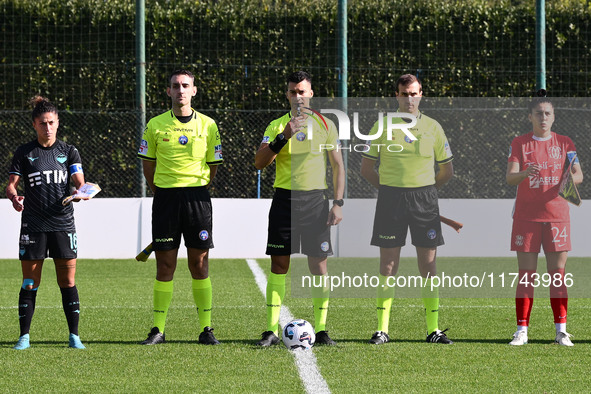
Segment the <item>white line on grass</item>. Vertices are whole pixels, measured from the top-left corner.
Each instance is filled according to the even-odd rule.
[[[294,351],[293,353],[300,377],[307,393],[331,393],[327,383],[322,376],[318,368],[315,355],[312,351]],[[254,259],[246,259],[247,263],[253,274],[256,282],[263,296],[266,296],[267,279],[263,271]],[[294,319],[288,308],[284,305],[281,306],[279,323],[281,327]]]

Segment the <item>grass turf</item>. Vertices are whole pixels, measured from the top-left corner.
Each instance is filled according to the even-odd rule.
[[[265,328],[265,303],[245,260],[211,260],[210,265],[214,294],[213,325],[221,346],[202,346],[197,344],[198,326],[186,261],[181,260],[177,269],[173,299],[166,326],[167,344],[150,347],[138,345],[152,326],[152,285],[155,272],[155,262],[140,263],[130,260],[78,260],[77,282],[81,301],[80,336],[87,349],[82,351],[67,348],[67,329],[52,261],[47,259],[37,299],[37,307],[31,329],[31,349],[19,352],[11,349],[18,337],[17,300],[22,278],[18,261],[0,261],[0,319],[3,323],[0,333],[0,392],[21,392],[25,390],[75,392],[252,392],[303,391],[293,357],[282,345],[263,350],[252,346]],[[441,298],[440,328],[450,327],[449,337],[456,342],[452,347],[425,343],[425,325],[421,298],[395,298],[390,323],[392,343],[372,347],[367,342],[376,327],[375,302],[372,298],[335,298],[331,300],[328,328],[338,346],[314,348],[320,371],[333,392],[456,391],[533,391],[537,392],[586,391],[591,383],[588,372],[591,362],[590,306],[587,298],[570,299],[568,331],[574,335],[575,348],[553,346],[554,328],[548,298],[535,299],[528,345],[515,348],[507,345],[515,328],[513,298]],[[314,321],[310,299],[289,297],[289,289],[285,303],[295,317]],[[490,259],[490,265],[507,263],[502,259]],[[258,260],[268,274],[268,260]],[[442,258],[439,266],[445,266],[446,260]]]

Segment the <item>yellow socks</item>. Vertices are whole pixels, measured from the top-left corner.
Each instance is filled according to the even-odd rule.
[[[161,333],[164,333],[166,319],[169,307],[171,303],[173,292],[173,281],[162,282],[155,279],[153,294],[153,302],[154,326],[158,328]]]
[[[212,287],[210,278],[209,277],[205,279],[192,279],[192,288],[193,296],[198,312],[198,316],[200,327],[200,332],[203,332],[205,327],[211,327],[212,296]]]

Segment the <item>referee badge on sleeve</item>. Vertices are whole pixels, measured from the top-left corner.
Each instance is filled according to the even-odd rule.
[[[138,154],[146,155],[148,151],[148,142],[144,139],[142,139],[140,145]]]
[[[222,160],[223,156],[222,151],[222,146],[221,144],[214,146],[214,151],[215,159],[216,161],[221,160]]]
[[[450,157],[452,156],[452,152],[449,144],[448,141],[446,141],[444,147],[446,153],[448,157]]]

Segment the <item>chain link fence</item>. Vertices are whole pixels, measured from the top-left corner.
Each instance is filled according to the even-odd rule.
[[[336,66],[338,47],[335,0],[320,0],[307,4],[303,14],[293,0],[219,1],[154,0],[146,3],[146,118],[167,111],[171,101],[164,91],[170,71],[183,66],[195,72],[198,91],[193,107],[217,120],[222,136],[225,160],[212,186],[212,196],[223,198],[271,197],[275,166],[258,173],[253,165],[254,156],[267,124],[285,112],[285,76],[298,68],[312,72],[315,97],[334,97],[342,71]],[[88,179],[104,187],[100,197],[138,197],[147,192],[141,188],[141,163],[136,157],[140,129],[136,98],[135,17],[133,2],[121,0],[82,0],[71,2],[56,0],[0,0],[0,126],[6,137],[0,141],[0,163],[7,172],[14,149],[35,137],[26,100],[37,93],[47,97],[59,107],[61,123],[58,137],[79,147]],[[348,91],[350,97],[392,97],[395,79],[407,71],[421,77],[427,97],[502,97],[531,95],[535,82],[535,9],[533,1],[491,2],[484,8],[480,1],[402,1],[361,0],[348,2]],[[443,198],[511,198],[515,189],[504,185],[505,157],[512,137],[527,131],[527,124],[516,128],[514,123],[502,123],[496,111],[481,111],[472,123],[455,110],[456,121],[446,119],[450,110],[425,109],[426,113],[443,123],[455,156],[456,177],[440,191]],[[547,4],[547,79],[551,96],[584,97],[591,94],[591,16],[588,3],[555,1]],[[571,136],[579,148],[583,170],[589,159],[588,123],[569,123],[557,108],[556,130]],[[348,153],[348,197],[370,197],[374,191],[359,174],[360,154]],[[513,107],[525,122],[525,106]],[[567,112],[580,121],[584,109]],[[590,196],[588,182],[580,189],[584,198]],[[495,125],[484,134],[480,124]],[[7,177],[0,177],[0,189],[6,187]]]
[[[449,140],[454,156],[455,177],[439,191],[442,198],[515,198],[515,188],[506,184],[505,179],[508,151],[512,138],[532,130],[527,117],[527,99],[491,99],[457,98],[450,100],[424,98],[421,104],[424,113],[441,123]],[[87,180],[103,186],[101,197],[138,197],[142,195],[141,182],[141,163],[136,157],[138,143],[134,129],[139,116],[137,112],[75,112],[61,111],[58,137],[76,146],[81,154]],[[270,121],[283,115],[286,111],[243,111],[203,111],[217,122],[222,136],[224,163],[219,168],[211,189],[212,196],[219,198],[270,198],[273,192],[274,164],[259,173],[254,166],[254,155],[261,141],[265,129]],[[556,120],[553,129],[572,138],[575,143],[583,169],[591,162],[591,105],[587,99],[555,99]],[[28,112],[0,111],[0,126],[7,135],[0,143],[4,168],[8,168],[12,152],[21,144],[32,140],[35,135]],[[351,152],[344,150],[347,160],[347,193],[349,198],[364,198],[375,197],[375,190],[360,176],[361,154],[352,148]],[[583,198],[591,197],[591,182],[584,182],[579,189]],[[376,118],[361,121],[360,130],[366,135]],[[351,147],[366,142],[355,138],[349,142]]]

